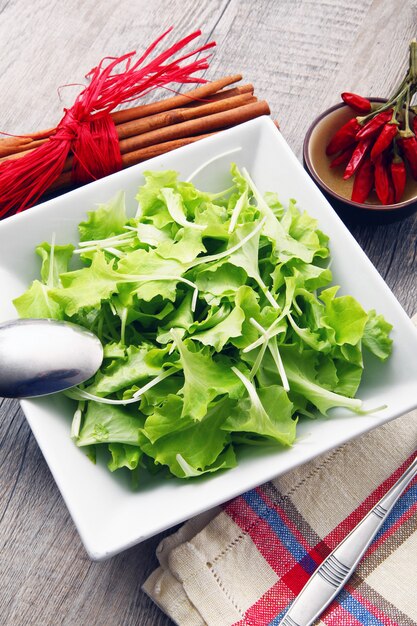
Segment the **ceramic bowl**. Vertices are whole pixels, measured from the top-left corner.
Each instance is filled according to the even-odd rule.
[[[128,214],[133,216],[137,210],[136,190],[144,182],[143,171],[175,169],[184,181],[197,169],[193,182],[200,189],[215,192],[227,189],[231,183],[229,171],[231,161],[247,168],[261,192],[272,191],[278,193],[283,206],[288,206],[291,198],[296,198],[299,209],[308,212],[330,238],[333,284],[341,286],[341,293],[354,295],[366,310],[375,309],[393,325],[394,350],[389,360],[384,364],[369,356],[358,395],[364,402],[364,414],[354,415],[341,408],[335,408],[328,417],[300,420],[297,442],[289,448],[247,446],[239,452],[239,465],[235,468],[196,480],[167,479],[162,475],[151,476],[143,471],[137,490],[132,491],[127,473],[110,473],[106,466],[107,459],[98,456],[96,466],[70,439],[70,427],[76,404],[61,394],[22,400],[21,404],[24,412],[78,529],[90,557],[97,560],[106,558],[261,484],[417,407],[416,385],[417,375],[417,331],[380,275],[299,162],[271,120],[261,117],[93,182],[0,222],[0,322],[17,317],[11,301],[26,290],[31,281],[39,275],[40,260],[33,250],[41,241],[50,241],[55,232],[57,244],[78,243],[77,225],[98,204],[103,204],[121,190],[125,191]]]
[[[392,221],[408,216],[417,210],[417,182],[409,174],[402,201],[396,204],[382,205],[373,190],[366,203],[353,202],[351,198],[354,176],[347,180],[343,180],[344,165],[331,169],[330,164],[334,156],[328,157],[325,151],[330,139],[340,127],[355,115],[351,108],[344,104],[340,103],[326,110],[314,120],[307,132],[304,142],[303,151],[304,165],[311,176],[333,206],[342,217],[365,218],[374,218]],[[373,98],[372,102],[374,108],[380,105],[385,100]]]

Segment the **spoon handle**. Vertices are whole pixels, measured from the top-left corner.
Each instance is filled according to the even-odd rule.
[[[362,557],[389,514],[395,504],[406,488],[417,474],[417,456],[399,479],[385,495],[334,550],[330,554],[316,570],[300,593],[292,604],[282,620],[279,626],[310,626],[316,620],[335,597],[342,589],[353,573]]]

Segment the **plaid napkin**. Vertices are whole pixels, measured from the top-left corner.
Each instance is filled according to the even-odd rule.
[[[278,626],[286,610],[317,567],[396,481],[417,454],[417,410],[330,452],[233,500],[222,508],[213,509],[187,522],[174,534],[164,539],[156,550],[160,566],[145,582],[143,589],[175,623],[181,626]],[[316,623],[331,626],[417,626],[417,482],[416,478],[394,508],[346,587]]]

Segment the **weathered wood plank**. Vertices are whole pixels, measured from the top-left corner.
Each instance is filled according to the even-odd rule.
[[[142,47],[169,25],[177,25],[176,38],[202,25],[205,39],[216,38],[218,46],[209,75],[214,77],[239,71],[255,85],[258,96],[268,99],[274,116],[279,118],[284,136],[300,158],[304,133],[315,116],[338,99],[338,92],[347,89],[383,96],[391,91],[397,79],[399,67],[405,66],[408,40],[415,34],[416,0],[392,3],[379,0],[279,0],[215,0],[198,4],[189,0],[123,0],[116,5],[111,0],[62,2],[43,0],[31,4],[21,0],[0,0],[0,38],[3,53],[0,59],[0,129],[18,133],[48,126],[60,117],[63,105],[55,91],[59,85],[75,82],[103,56]],[[9,625],[35,625],[166,626],[171,623],[141,592],[139,587],[156,564],[154,553],[160,535],[104,563],[89,562],[57,488],[16,402],[4,400],[0,405],[0,621]],[[356,237],[410,315],[417,307],[416,264],[417,219],[411,218],[391,225],[349,225]],[[74,97],[74,88],[61,90],[67,104]]]

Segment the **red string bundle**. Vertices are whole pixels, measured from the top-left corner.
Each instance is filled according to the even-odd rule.
[[[197,31],[182,39],[144,65],[145,61],[163,39],[171,32],[172,27],[150,45],[138,60],[132,62],[136,52],[131,52],[120,57],[106,57],[86,75],[91,82],[77,97],[71,109],[64,109],[65,114],[57,126],[56,133],[50,137],[49,141],[19,159],[7,161],[0,164],[0,217],[20,212],[35,204],[60,175],[70,150],[73,154],[72,180],[76,183],[89,182],[121,169],[122,161],[116,129],[110,114],[118,105],[129,102],[171,82],[182,83],[204,83],[205,79],[191,76],[196,72],[208,68],[208,56],[180,65],[193,56],[214,46],[215,42],[208,43],[174,60],[171,58],[197,37],[201,35],[201,31]]]

